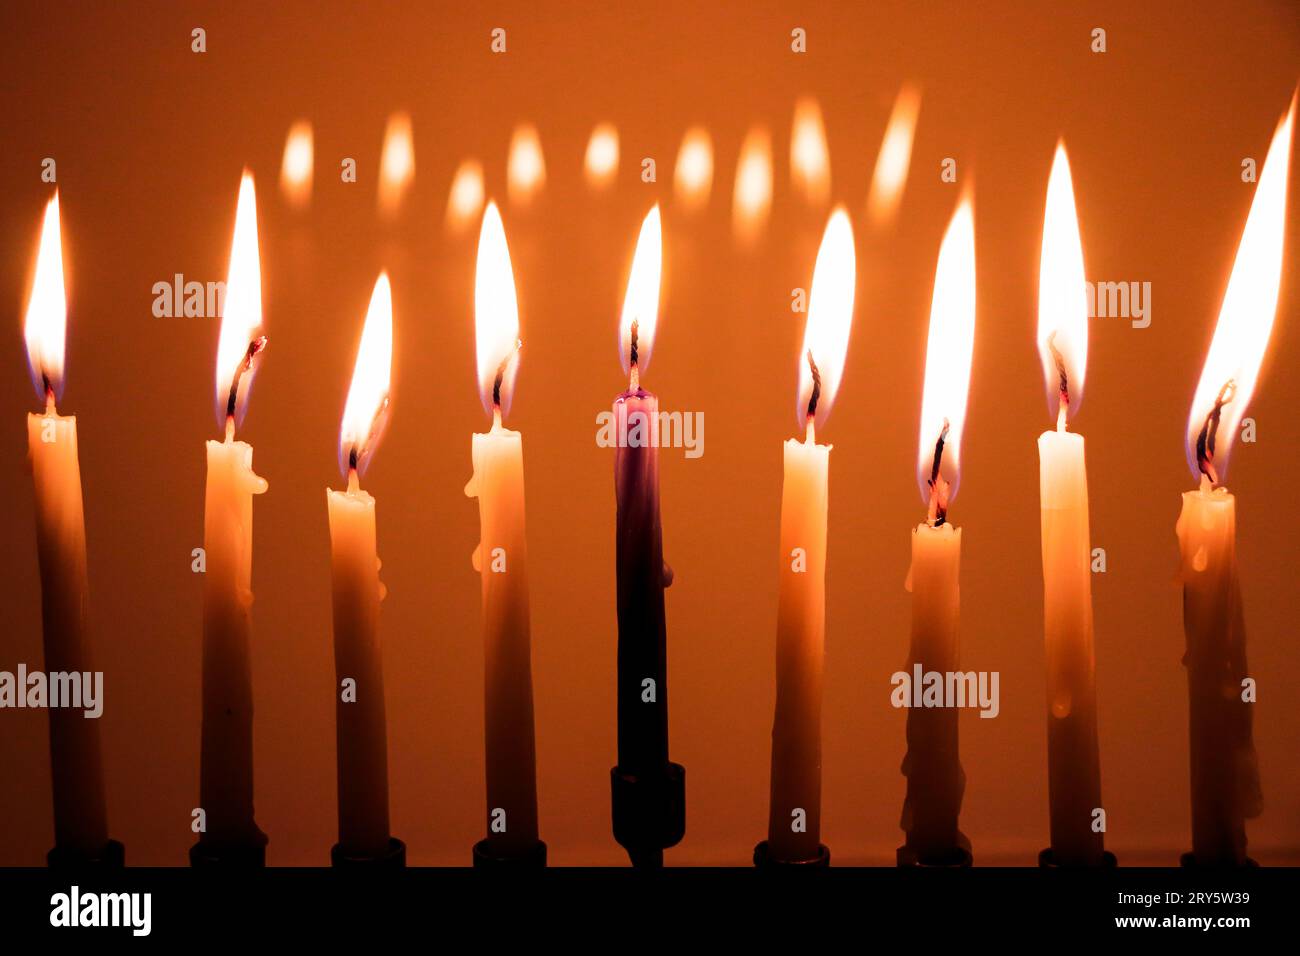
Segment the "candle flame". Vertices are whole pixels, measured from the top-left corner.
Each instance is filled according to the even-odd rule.
[[[1287,181],[1296,104],[1295,99],[1277,128],[1267,153],[1244,227],[1214,333],[1192,405],[1187,426],[1187,454],[1193,475],[1205,474],[1216,484],[1223,480],[1233,442],[1255,388],[1277,311],[1286,225]]]
[[[616,127],[610,123],[602,123],[593,130],[585,153],[585,170],[588,183],[595,188],[604,188],[612,184],[617,175],[619,158],[619,139]]]
[[[942,509],[956,495],[960,476],[960,454],[970,377],[975,325],[976,297],[975,247],[972,209],[969,199],[963,199],[955,212],[940,247],[931,309],[918,446],[917,475],[923,501],[937,503]]]
[[[710,135],[703,127],[695,126],[686,132],[679,150],[674,173],[674,186],[677,199],[686,210],[693,210],[703,207],[707,202],[710,194],[713,175],[713,149]]]
[[[518,368],[519,336],[518,304],[509,251],[500,213],[495,202],[489,202],[484,213],[478,248],[475,282],[475,317],[478,382],[484,409],[493,415],[499,409],[502,418],[508,413],[514,380]]]
[[[856,270],[853,231],[846,211],[842,206],[836,208],[829,218],[815,264],[802,350],[800,354],[797,418],[800,425],[821,427],[829,413],[838,389],[847,352],[855,296]]]
[[[339,443],[340,468],[345,476],[355,470],[359,475],[364,472],[381,437],[388,415],[393,345],[391,288],[387,273],[381,272],[375,284],[366,317],[349,390],[342,418]]]
[[[825,129],[820,108],[816,100],[806,96],[796,103],[792,124],[790,155],[791,178],[796,190],[801,191],[810,203],[820,205],[828,200],[830,187],[830,168]]]
[[[314,154],[312,126],[309,121],[301,120],[292,125],[287,135],[282,162],[280,183],[282,192],[291,205],[302,208],[310,202],[313,180],[313,158]]]
[[[411,119],[407,113],[399,112],[390,116],[386,128],[381,155],[378,200],[380,211],[387,215],[392,215],[399,209],[406,191],[414,177],[415,162]]]
[[[485,197],[484,179],[481,164],[477,161],[470,158],[461,163],[454,175],[448,198],[447,213],[447,225],[454,230],[459,230],[464,228],[480,215]]]
[[[45,403],[62,395],[67,315],[58,195],[57,190],[45,208],[34,276],[26,313],[24,332],[33,384],[41,401]]]
[[[514,131],[509,150],[507,176],[508,192],[511,200],[521,205],[528,205],[542,189],[546,181],[546,168],[539,136],[535,127],[530,124],[520,124]]]
[[[1057,146],[1048,184],[1041,251],[1038,306],[1037,343],[1042,363],[1049,412],[1063,428],[1066,419],[1077,412],[1082,399],[1088,347],[1088,309],[1083,256],[1070,168],[1065,148],[1062,141]],[[1066,407],[1061,407],[1061,397],[1067,398]]]
[[[231,416],[230,395],[233,384],[236,394],[233,416],[236,425],[242,421],[248,393],[256,366],[251,360],[258,349],[254,349],[263,320],[255,185],[252,174],[246,170],[241,178],[216,361],[216,407],[218,423],[223,426]]]
[[[898,93],[889,119],[874,171],[868,202],[869,214],[878,225],[892,220],[906,185],[915,130],[918,120],[921,98],[919,89],[906,83]]]
[[[771,138],[766,128],[754,127],[747,134],[742,144],[736,172],[733,200],[733,229],[737,237],[748,242],[754,241],[762,231],[769,215],[772,199],[772,171]]]
[[[619,329],[620,356],[624,372],[639,378],[649,364],[657,325],[662,266],[662,228],[659,208],[657,204],[645,215],[640,231],[626,288]]]

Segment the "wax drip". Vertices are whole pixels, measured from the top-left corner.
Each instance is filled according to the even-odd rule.
[[[1236,384],[1234,379],[1229,379],[1221,388],[1197,438],[1196,449],[1198,468],[1209,480],[1213,485],[1217,485],[1219,480],[1214,466],[1215,444],[1223,406],[1231,402],[1235,394]]]
[[[816,414],[821,392],[821,380],[820,373],[813,356],[812,350],[810,348],[807,352],[807,361],[809,365],[812,379],[812,389],[807,408],[806,419],[815,420]]]
[[[236,412],[238,389],[241,378],[251,367],[254,357],[264,350],[268,342],[267,336],[261,335],[250,341],[245,356],[233,375],[227,405],[227,422],[234,419]]]
[[[945,417],[943,426],[936,442],[931,473],[928,483],[930,489],[929,520],[932,527],[939,527],[945,524],[949,483],[940,476],[943,451],[950,428],[949,420]]]
[[[1053,331],[1048,337],[1046,344],[1051,353],[1058,372],[1059,380],[1059,399],[1058,424],[1063,425],[1070,401],[1068,373],[1065,366],[1064,358],[1054,343],[1057,333]]]

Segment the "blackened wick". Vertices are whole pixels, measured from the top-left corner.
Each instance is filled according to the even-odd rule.
[[[1223,386],[1216,397],[1212,410],[1207,415],[1205,421],[1198,435],[1196,447],[1197,462],[1199,470],[1208,477],[1212,484],[1218,485],[1218,478],[1214,463],[1215,443],[1223,406],[1232,401],[1236,386],[1235,380],[1230,379]]]
[[[931,475],[928,484],[931,490],[931,496],[936,506],[934,526],[938,527],[943,525],[946,519],[946,506],[938,486],[940,478],[941,463],[945,442],[950,430],[949,420],[945,418],[935,446]]]
[[[232,378],[227,405],[227,419],[235,418],[239,384],[243,374],[250,369],[254,358],[266,347],[268,341],[266,335],[261,335],[250,341],[248,348],[243,359]]]
[[[821,391],[821,379],[819,370],[814,360],[812,351],[810,348],[807,352],[807,360],[810,368],[812,380],[812,389],[807,408],[807,420],[815,419]]]

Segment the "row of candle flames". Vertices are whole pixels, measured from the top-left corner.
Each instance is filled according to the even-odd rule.
[[[1194,470],[1220,483],[1233,436],[1245,412],[1271,331],[1280,281],[1282,230],[1293,106],[1271,143],[1188,423],[1188,459]],[[955,495],[974,327],[974,231],[969,195],[958,206],[941,246],[933,301],[917,466],[923,498],[942,477],[949,498]],[[1059,144],[1049,180],[1040,272],[1038,342],[1051,414],[1073,416],[1082,398],[1087,350],[1087,318],[1082,253],[1068,159]],[[241,182],[217,361],[217,408],[222,426],[232,428],[240,421],[263,337],[255,194],[251,175]],[[819,388],[815,424],[822,424],[834,399],[847,346],[855,271],[852,233],[841,208],[832,215],[815,268],[796,405],[803,423],[816,376]],[[486,410],[507,402],[518,356],[518,317],[504,227],[494,202],[482,214],[476,296],[479,383]],[[61,394],[66,315],[57,192],[47,207],[24,328],[34,384],[49,408]],[[371,430],[387,403],[392,344],[391,296],[386,275],[381,275],[373,292],[340,439],[340,455],[360,471],[377,442]],[[661,232],[657,205],[643,222],[622,316],[622,362],[627,371],[629,330],[637,322],[640,372],[647,366],[657,318]],[[905,184],[920,101],[914,87],[904,87],[895,103],[873,178],[869,204],[876,218],[890,217]],[[791,136],[790,175],[810,199],[824,197],[829,188],[829,163],[821,114],[814,99],[796,103]],[[737,168],[734,210],[738,229],[762,223],[771,202],[771,141],[765,127],[754,127],[746,138]],[[379,200],[382,209],[396,210],[415,172],[410,117],[400,113],[389,120],[382,153]],[[706,130],[694,127],[683,139],[674,174],[677,199],[689,206],[707,200],[712,176],[712,149]],[[527,203],[545,183],[545,164],[535,127],[517,128],[509,152],[508,181],[512,203]],[[286,141],[281,176],[283,193],[294,204],[310,201],[313,151],[310,123],[295,123]],[[481,165],[467,159],[454,176],[447,209],[449,223],[468,222],[483,211],[484,187]],[[597,188],[612,184],[619,165],[618,132],[604,122],[592,131],[585,159],[588,180]],[[505,368],[505,400],[495,377]]]
[[[1194,475],[1215,484],[1222,481],[1232,440],[1250,399],[1274,321],[1280,284],[1291,134],[1296,107],[1293,99],[1270,144],[1248,216],[1214,335],[1188,419],[1187,448]],[[975,328],[975,229],[969,191],[960,200],[939,249],[931,312],[917,461],[917,479],[931,526],[942,525],[958,484],[961,442]],[[1083,258],[1069,164],[1063,142],[1056,149],[1047,188],[1040,268],[1037,340],[1050,412],[1062,431],[1081,402],[1089,336]],[[796,415],[810,445],[829,412],[841,378],[853,313],[856,272],[853,229],[842,206],[831,212],[816,260],[799,369]],[[255,191],[252,175],[245,171],[239,192],[216,369],[216,411],[227,440],[233,440],[264,343]],[[519,362],[519,316],[503,219],[494,201],[482,211],[476,272],[475,307],[478,382],[484,407],[500,429]],[[386,274],[380,274],[372,294],[340,430],[339,461],[353,491],[375,447],[387,412],[392,356],[392,298]],[[46,209],[24,325],[33,383],[50,416],[61,393],[66,314],[58,192]],[[657,204],[641,223],[621,316],[620,358],[635,387],[649,362],[657,321],[663,238]],[[880,215],[895,203],[905,180],[918,101],[906,90],[894,112],[877,167],[872,203]],[[790,167],[816,197],[817,167],[827,174],[824,136],[816,104],[801,103],[796,112]],[[409,119],[397,118],[390,126],[382,160],[381,203],[393,208],[414,171]],[[534,130],[516,133],[510,160],[511,199],[524,198],[544,181],[544,164]],[[676,169],[679,197],[707,195],[712,159],[708,145],[688,132]],[[770,142],[760,135],[758,174],[743,153],[737,176],[737,206],[765,211],[770,200]],[[312,166],[310,129],[295,128],[285,149],[285,194],[300,202]],[[618,164],[617,132],[602,126],[593,133],[586,164],[594,186],[611,181]],[[458,172],[449,202],[449,217],[473,217],[484,201],[481,170],[469,163]]]
[[[906,84],[897,95],[880,148],[868,200],[868,211],[874,222],[884,224],[892,218],[905,186],[921,100],[919,90]],[[773,138],[768,126],[757,124],[746,130],[735,167],[732,213],[734,235],[743,241],[754,241],[761,233],[771,208],[774,181]],[[830,197],[830,160],[822,112],[816,99],[804,96],[794,106],[789,145],[789,176],[795,190],[814,205],[824,205]],[[415,150],[410,114],[400,112],[388,117],[379,164],[377,203],[381,215],[396,215],[415,176]],[[708,129],[698,124],[685,131],[673,167],[673,195],[680,208],[688,212],[702,209],[709,202],[714,178],[714,145]],[[507,195],[513,206],[526,207],[543,191],[548,176],[545,155],[537,127],[524,122],[514,129],[507,152]],[[280,173],[280,189],[290,205],[302,209],[310,204],[314,182],[315,146],[312,123],[306,119],[292,123],[286,139]],[[461,161],[453,176],[447,199],[446,223],[453,230],[464,229],[478,219],[486,199],[483,164],[472,158]],[[601,121],[591,131],[582,163],[587,184],[596,191],[608,190],[616,184],[620,168],[620,140],[617,125]],[[645,158],[635,163],[643,177]]]

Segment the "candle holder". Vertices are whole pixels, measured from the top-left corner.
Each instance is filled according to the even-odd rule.
[[[1056,862],[1054,858],[1052,848],[1048,847],[1042,850],[1038,856],[1038,867],[1043,868],[1060,868],[1071,869],[1078,868],[1085,869],[1089,867],[1080,867],[1064,866]],[[1096,868],[1105,869],[1117,867],[1117,859],[1111,851],[1103,851],[1101,863]]]
[[[214,867],[248,869],[265,867],[265,842],[253,845],[243,844],[211,844],[199,841],[188,850],[191,868],[210,868]]]
[[[1214,869],[1240,869],[1259,868],[1259,862],[1247,856],[1242,864],[1202,864],[1198,863],[1193,852],[1189,852],[1180,855],[1179,864],[1181,868]]]
[[[538,840],[522,852],[502,855],[494,853],[487,839],[483,839],[473,845],[473,869],[506,869],[513,868],[520,869],[545,868],[547,864],[547,846],[544,841]]]
[[[798,861],[789,861],[779,860],[771,856],[768,841],[764,840],[756,845],[753,854],[753,863],[756,868],[763,869],[793,868],[798,869],[816,869],[830,867],[830,852],[828,846],[819,843],[817,856],[811,859]]]
[[[345,851],[341,844],[337,843],[332,846],[330,853],[331,866],[335,868],[348,869],[359,868],[382,869],[401,869],[406,867],[406,846],[403,841],[394,837],[390,837],[387,849],[378,855],[364,854],[351,854]]]
[[[970,840],[965,834],[958,832],[956,844],[950,849],[937,854],[923,854],[905,844],[896,850],[896,865],[901,868],[969,868],[973,866],[973,857]]]
[[[62,870],[85,869],[124,869],[124,846],[121,842],[110,839],[102,849],[96,852],[89,852],[56,845],[47,854],[47,868]]]
[[[651,775],[624,772],[617,766],[611,769],[612,820],[615,840],[627,851],[633,867],[644,868],[663,867],[663,850],[679,843],[685,832],[685,768],[680,763],[667,762],[659,773]]]

